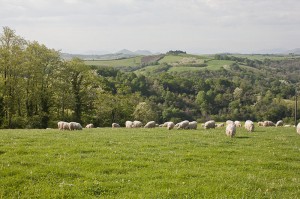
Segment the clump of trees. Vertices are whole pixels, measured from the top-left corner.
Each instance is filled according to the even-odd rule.
[[[291,121],[294,113],[293,102],[295,94],[294,85],[299,82],[299,72],[300,60],[269,61],[265,62],[253,61],[253,66],[260,71],[256,73],[240,66],[250,61],[246,60],[237,60],[230,56],[222,57],[216,56],[217,59],[228,59],[236,61],[231,70],[224,69],[216,71],[203,70],[184,73],[160,71],[149,76],[138,75],[133,72],[126,72],[110,67],[86,66],[82,60],[76,58],[68,61],[60,59],[60,52],[49,48],[37,42],[28,41],[16,34],[14,30],[4,26],[0,39],[0,128],[38,128],[55,127],[60,120],[79,122],[83,124],[92,123],[96,126],[110,126],[114,121],[124,125],[126,120],[141,120],[145,122],[154,120],[160,123],[170,120],[176,122],[186,119],[204,121],[211,119],[223,121],[228,119],[237,120],[243,120],[250,119],[254,121],[263,120],[270,120],[275,121],[281,119]],[[239,70],[232,69],[237,66]]]

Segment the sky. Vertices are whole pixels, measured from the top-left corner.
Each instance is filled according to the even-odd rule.
[[[16,34],[21,36],[27,40],[36,41],[56,50],[71,53],[87,53],[115,52],[123,49],[136,50],[149,50],[153,52],[166,52],[170,50],[183,50],[189,53],[218,53],[222,52],[241,53],[251,53],[271,49],[292,49],[300,47],[300,0],[295,0],[0,0],[0,28],[7,26],[16,31]]]

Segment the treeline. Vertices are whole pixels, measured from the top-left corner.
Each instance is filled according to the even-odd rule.
[[[293,120],[294,108],[293,103],[295,92],[294,85],[283,79],[284,70],[279,69],[278,62],[274,63],[275,73],[270,75],[264,72],[257,74],[239,67],[239,70],[230,70],[208,71],[188,73],[169,73],[163,72],[147,77],[130,72],[125,72],[109,67],[86,66],[81,59],[73,59],[69,61],[61,60],[59,52],[38,43],[25,40],[8,27],[4,27],[0,39],[0,128],[39,128],[56,127],[58,121],[74,121],[83,124],[92,123],[96,126],[110,126],[114,121],[124,125],[126,120],[140,120],[144,122],[154,120],[160,123],[170,120],[177,122],[185,119],[203,121],[210,119],[224,121],[228,119],[237,120],[275,120],[283,119],[288,122]],[[296,71],[300,70],[295,63],[289,66]],[[294,75],[295,84],[300,75]],[[272,67],[272,61],[267,67]],[[260,68],[263,63],[257,63]]]

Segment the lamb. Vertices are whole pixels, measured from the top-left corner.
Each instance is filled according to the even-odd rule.
[[[189,121],[187,120],[185,120],[181,122],[176,124],[175,127],[177,127],[177,129],[187,129],[189,124]]]
[[[125,127],[128,128],[132,128],[133,122],[131,121],[126,121],[125,123]]]
[[[94,125],[93,124],[90,124],[86,125],[86,128],[94,128]]]
[[[275,126],[275,124],[271,121],[264,121],[263,124],[264,128],[265,127]]]
[[[215,128],[215,121],[213,120],[211,120],[204,123],[204,128],[206,129]]]
[[[233,137],[235,136],[236,132],[236,125],[233,123],[231,123],[227,125],[226,130],[226,135],[232,138]]]
[[[141,128],[143,126],[142,122],[138,121],[133,121],[132,126],[132,128]]]
[[[283,122],[284,121],[280,120],[276,123],[276,127],[281,126],[283,126]]]
[[[296,128],[297,133],[300,135],[300,124],[299,122]]]
[[[240,121],[236,121],[234,122],[236,126],[237,127],[242,127],[242,125]]]
[[[155,121],[151,121],[147,123],[144,127],[145,128],[155,128],[156,126],[156,125]]]
[[[197,129],[197,122],[195,121],[191,121],[193,122],[189,122],[188,127],[188,129]]]
[[[120,128],[120,125],[117,123],[112,123],[112,128]]]
[[[246,121],[244,126],[247,131],[249,132],[253,132],[254,130],[254,123],[250,120],[248,120]]]

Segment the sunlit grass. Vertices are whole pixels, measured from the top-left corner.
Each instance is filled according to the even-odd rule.
[[[300,161],[299,157],[300,147],[300,137],[295,132],[295,128],[256,128],[255,133],[248,133],[242,128],[238,128],[237,136],[232,139],[225,137],[225,128],[208,130],[201,129],[195,130],[168,130],[163,128],[149,129],[112,129],[108,128],[94,129],[85,129],[81,131],[35,130],[0,130],[0,198],[95,198],[99,197],[106,198],[224,198],[297,198],[300,194]]]

